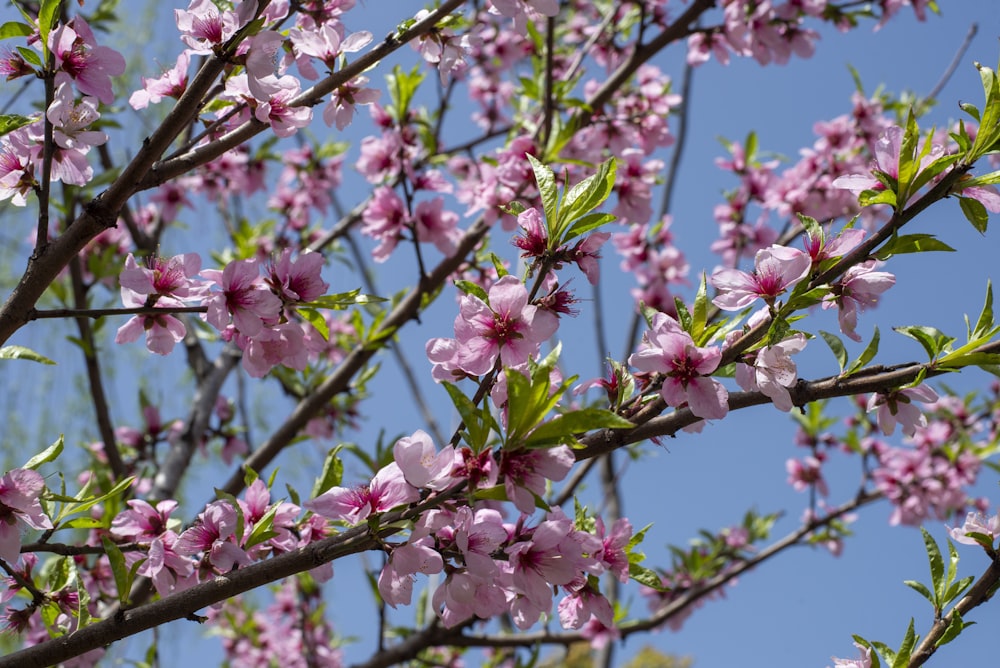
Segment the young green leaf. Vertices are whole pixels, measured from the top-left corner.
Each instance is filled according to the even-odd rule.
[[[528,160],[533,170],[536,182],[542,202],[549,234],[550,243],[554,243],[558,213],[558,192],[554,174],[550,168],[539,161],[533,155],[527,154]]]
[[[818,332],[833,353],[838,362],[841,371],[842,373],[847,363],[848,357],[846,349],[841,339],[837,335],[821,330]]]
[[[33,29],[25,23],[17,22],[7,22],[0,26],[0,40],[16,37],[25,37],[29,36],[33,33]]]
[[[874,358],[878,351],[880,337],[879,328],[875,326],[873,338],[859,357],[850,364],[844,373],[845,376],[852,374],[861,369],[866,365]]]
[[[331,449],[326,456],[320,476],[316,478],[309,498],[315,498],[333,487],[340,485],[343,475],[343,463],[338,454],[344,446],[341,444]]]
[[[45,463],[53,461],[62,453],[64,446],[64,438],[62,435],[51,445],[43,451],[33,456],[24,464],[22,468],[34,470]]]
[[[108,557],[110,565],[117,589],[119,603],[123,606],[127,605],[129,597],[131,585],[128,568],[124,556],[120,548],[105,535],[101,535],[101,539],[105,552]]]
[[[959,197],[960,208],[967,219],[978,232],[985,235],[988,225],[988,214],[984,205],[979,201],[970,197]]]
[[[936,612],[941,610],[942,606],[941,601],[946,587],[944,562],[938,546],[933,538],[927,530],[921,527],[921,531],[928,557],[931,575],[931,582],[934,593],[934,599],[932,602],[935,606]]]
[[[939,355],[948,348],[948,347],[955,339],[946,335],[933,327],[921,326],[901,326],[899,327],[893,327],[894,331],[918,341],[925,350],[928,355],[929,361],[933,361]]]
[[[575,442],[574,434],[581,433],[594,429],[609,428],[624,429],[634,427],[633,423],[608,410],[593,408],[587,408],[558,415],[549,421],[538,426],[529,436],[525,442],[525,446],[530,448],[551,447],[561,443],[571,444]]]
[[[18,345],[11,345],[0,348],[0,360],[5,359],[22,359],[37,362],[48,365],[55,365],[56,362],[26,347]]]
[[[933,235],[920,233],[893,237],[874,254],[876,258],[883,261],[895,255],[923,252],[936,251],[954,252],[955,249],[937,239]]]

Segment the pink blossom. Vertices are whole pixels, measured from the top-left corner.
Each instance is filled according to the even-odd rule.
[[[238,347],[243,350],[242,365],[251,377],[260,378],[267,374],[273,367],[280,365],[299,370],[305,370],[309,360],[309,351],[305,343],[305,336],[302,326],[295,322],[283,322],[266,327],[253,337],[247,337],[237,333],[235,340]]]
[[[68,24],[59,26],[49,34],[49,47],[55,59],[56,68],[61,71],[56,78],[57,85],[67,76],[75,82],[78,89],[83,95],[93,95],[105,104],[111,104],[114,100],[111,77],[124,74],[126,63],[122,55],[109,47],[98,46],[91,30],[85,20],[79,14]]]
[[[855,645],[861,653],[860,657],[856,659],[844,659],[833,657],[834,664],[834,668],[871,668],[872,664],[872,658],[871,649],[855,642]]]
[[[129,103],[132,108],[137,110],[146,108],[150,104],[157,104],[167,97],[178,98],[186,90],[190,57],[189,50],[184,50],[179,54],[174,66],[157,78],[150,78],[142,77],[143,87],[132,93],[129,99]]]
[[[822,308],[829,309],[836,305],[839,309],[838,316],[841,332],[853,340],[861,342],[861,337],[856,332],[858,312],[877,305],[880,295],[894,285],[895,279],[891,273],[875,270],[879,263],[875,260],[870,260],[849,268],[838,283],[833,285],[831,293],[823,299]]]
[[[441,253],[448,254],[453,252],[457,243],[462,237],[462,233],[457,227],[458,215],[451,211],[444,210],[444,201],[442,197],[437,197],[431,200],[422,201],[415,206],[413,218],[414,226],[417,239],[422,242],[432,242]]]
[[[200,274],[220,288],[220,292],[213,292],[204,302],[208,309],[205,320],[221,331],[228,327],[231,315],[233,324],[238,332],[250,337],[260,334],[266,322],[276,321],[282,305],[281,300],[264,286],[259,275],[259,264],[255,259],[231,261],[223,270],[203,270]]]
[[[200,281],[194,279],[201,267],[201,257],[196,253],[189,253],[175,256],[169,259],[158,256],[147,256],[145,267],[139,266],[131,252],[126,257],[124,269],[118,278],[122,286],[138,294],[153,297],[153,301],[164,300],[160,303],[168,303],[175,306],[183,305],[181,300],[200,297],[204,292]]]
[[[804,237],[804,244],[806,252],[810,255],[814,267],[826,259],[840,257],[848,253],[860,244],[866,233],[863,229],[847,228],[832,239],[828,239],[821,233],[817,239],[807,233]]]
[[[803,334],[798,333],[772,346],[761,349],[745,356],[745,363],[736,366],[736,381],[745,391],[759,391],[772,400],[776,408],[788,413],[793,406],[788,389],[798,381],[796,363],[791,359],[791,355],[803,351],[807,341]]]
[[[235,535],[238,519],[234,508],[229,502],[220,500],[210,503],[198,517],[194,525],[179,536],[173,550],[180,555],[194,555],[200,552],[205,552],[207,561],[219,572],[228,572],[238,565],[245,566],[251,562],[250,556],[235,543]]]
[[[596,617],[603,626],[613,627],[614,614],[610,602],[598,591],[588,585],[566,596],[558,605],[558,614],[563,628],[576,630],[582,628],[592,617]]]
[[[665,374],[661,389],[661,396],[668,405],[681,406],[685,401],[695,416],[707,419],[722,419],[728,412],[728,393],[721,383],[706,376],[716,370],[721,359],[721,351],[717,348],[704,348],[695,346],[692,338],[682,329],[677,321],[663,313],[656,313],[653,318],[651,329],[645,333],[638,351],[629,357],[628,363],[640,371]]]
[[[628,545],[633,535],[633,528],[631,522],[626,518],[618,518],[612,526],[611,534],[607,534],[603,520],[599,516],[596,520],[596,536],[602,541],[602,546],[599,552],[594,555],[605,569],[619,580],[623,584],[627,583],[629,576],[629,568]]]
[[[338,130],[344,130],[353,120],[356,105],[370,105],[377,101],[381,92],[377,89],[365,87],[369,79],[363,76],[357,76],[333,91],[330,100],[324,109],[323,119],[327,126],[335,125]]]
[[[187,10],[175,9],[174,14],[177,27],[181,34],[181,38],[194,54],[211,54],[214,47],[219,46],[233,35],[239,26],[239,19],[233,11],[221,10],[210,0],[192,0]],[[243,3],[249,5],[254,3]]]
[[[276,136],[283,138],[293,135],[299,129],[307,126],[312,118],[312,109],[307,106],[290,106],[291,101],[299,94],[301,85],[297,78],[285,75],[275,80],[276,90],[265,100],[259,103],[254,112],[255,117],[262,122],[269,123]]]
[[[37,529],[52,529],[53,525],[49,517],[45,515],[40,503],[39,498],[45,487],[44,478],[34,470],[18,468],[5,473],[0,480],[0,558],[10,565],[16,564],[20,556],[21,540],[21,528],[26,527]]]
[[[880,172],[894,180],[898,180],[899,174],[900,153],[905,133],[904,129],[893,124],[885,129],[879,136],[874,145],[875,160],[870,170]],[[846,189],[857,195],[865,190],[885,190],[885,185],[871,174],[849,174],[836,178],[832,183],[832,187]],[[944,154],[944,146],[933,144],[927,153],[921,156],[914,177],[935,160]],[[895,206],[902,208],[905,204],[905,193],[896,193],[904,196]],[[916,159],[916,155],[909,157]]]
[[[406,226],[410,220],[402,200],[392,188],[381,186],[373,191],[372,196],[362,214],[363,224],[361,230],[364,235],[377,239],[380,243],[373,251],[373,259],[377,262],[383,262],[387,260],[398,243]]]
[[[127,501],[128,509],[122,511],[113,520],[111,526],[111,533],[116,536],[138,542],[148,542],[162,535],[167,529],[170,514],[177,508],[178,502],[174,500],[164,500],[157,503],[155,508],[146,501],[139,499],[131,499]]]
[[[990,538],[992,544],[1000,534],[1000,515],[995,514],[987,518],[980,512],[969,512],[962,526],[950,528],[949,533],[952,539],[959,543],[971,545],[980,545],[977,541],[967,534],[974,533],[981,534]]]
[[[358,524],[374,513],[381,513],[397,506],[417,502],[420,498],[419,491],[407,482],[399,465],[393,462],[379,470],[368,485],[361,485],[354,488],[334,487],[304,504],[305,508],[330,519],[346,521],[350,524]]]
[[[442,556],[434,547],[434,539],[428,535],[418,540],[409,542],[394,549],[379,578],[378,583],[379,592],[386,603],[395,609],[397,605],[409,605],[412,597],[412,587],[416,573],[431,574],[440,573],[444,567]]]
[[[809,255],[800,250],[783,246],[773,245],[768,248],[758,251],[755,256],[755,268],[753,274],[733,269],[720,269],[713,274],[710,281],[721,293],[712,300],[716,305],[725,310],[739,310],[753,303],[758,297],[762,297],[770,304],[788,288],[805,278],[811,269],[811,260]]]
[[[75,102],[70,86],[65,83],[56,88],[53,101],[46,113],[46,117],[53,126],[53,139],[60,148],[87,152],[92,147],[103,144],[108,140],[107,135],[101,131],[85,129],[100,119],[97,99],[89,96],[83,98],[79,103]]]
[[[417,430],[411,436],[398,439],[393,448],[394,460],[402,472],[407,483],[417,488],[444,489],[451,483],[450,474],[456,463],[457,453],[452,445],[447,445],[439,452],[428,434],[422,430]]]
[[[186,328],[182,322],[172,315],[166,313],[162,314],[152,314],[136,315],[131,318],[117,330],[115,340],[117,344],[131,343],[144,334],[147,348],[151,352],[162,355],[166,355],[170,353],[177,342],[182,341],[186,333]],[[123,304],[128,308],[147,307],[147,299],[140,294],[126,287],[121,287],[121,293]]]
[[[789,474],[788,482],[796,491],[803,492],[814,486],[817,492],[823,496],[827,496],[829,492],[828,487],[822,475],[821,466],[822,460],[815,456],[807,456],[800,460],[791,458],[786,461],[786,470]]]
[[[457,366],[471,375],[483,375],[492,369],[499,358],[503,366],[510,367],[521,365],[537,353],[542,342],[548,340],[558,328],[558,320],[553,314],[529,304],[527,291],[523,283],[513,275],[507,275],[496,282],[489,290],[489,305],[473,295],[462,296],[460,314],[456,317],[454,327],[458,345]]]
[[[890,435],[894,432],[897,422],[901,425],[902,432],[909,436],[913,436],[917,428],[926,426],[927,422],[926,418],[920,410],[913,404],[913,400],[925,403],[931,403],[938,400],[938,395],[931,387],[922,384],[915,387],[892,391],[885,393],[875,393],[869,399],[867,405],[867,411],[877,410],[877,421],[884,435]]]
[[[549,480],[558,482],[564,478],[576,461],[569,446],[561,445],[550,449],[532,450],[503,451],[500,466],[500,471],[504,478],[504,485],[507,497],[522,513],[531,514],[535,507],[535,497],[545,493],[546,484]]]
[[[324,258],[320,253],[306,252],[299,254],[294,263],[291,259],[291,248],[286,248],[275,262],[268,267],[268,276],[265,280],[271,287],[273,292],[285,303],[300,303],[313,301],[324,295],[330,285],[322,279],[321,272],[324,265]]]

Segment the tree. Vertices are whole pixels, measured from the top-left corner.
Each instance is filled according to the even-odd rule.
[[[354,24],[354,1],[214,3],[202,0],[151,19],[173,65],[159,73],[130,48],[107,45],[127,17],[112,1],[84,8],[50,0],[28,6],[1,27],[4,73],[20,87],[0,119],[0,195],[12,220],[30,221],[33,233],[0,311],[2,365],[87,403],[35,429],[0,478],[0,553],[7,624],[19,645],[0,666],[96,662],[119,641],[184,618],[214,629],[231,664],[340,665],[342,644],[331,624],[347,610],[325,592],[335,572],[372,551],[380,561],[365,568],[376,607],[368,665],[453,665],[467,650],[489,665],[541,660],[542,648],[592,646],[596,664],[613,666],[616,640],[666,626],[674,629],[736,578],[801,544],[844,550],[854,515],[879,501],[891,507],[891,525],[949,521],[951,543],[922,532],[932,581],[906,583],[932,604],[931,620],[913,621],[899,647],[854,636],[863,658],[836,665],[920,665],[959,635],[1000,583],[996,517],[972,487],[996,460],[998,390],[980,381],[1000,369],[991,284],[959,338],[923,322],[894,327],[915,343],[901,358],[887,351],[871,310],[895,293],[899,258],[917,255],[927,268],[951,248],[949,234],[913,231],[929,210],[950,206],[987,238],[988,214],[1000,211],[999,174],[988,167],[1000,143],[1000,87],[993,69],[978,65],[984,100],[962,103],[963,119],[935,132],[925,120],[934,99],[865,92],[859,74],[851,112],[817,124],[815,144],[784,167],[759,147],[756,135],[726,145],[721,167],[738,183],[716,208],[718,269],[693,273],[670,225],[695,66],[747,56],[764,66],[812,56],[822,23],[846,30],[888,23],[910,4],[921,21],[931,2],[882,1],[874,10],[846,2],[593,2],[445,0],[393,26],[384,39]],[[788,482],[808,497],[805,515],[785,537],[773,537],[780,511],[747,510],[657,562],[645,556],[656,528],[634,526],[621,511],[628,467],[670,437],[701,439],[744,411],[792,422],[805,453],[787,458]],[[828,461],[851,461],[857,472],[831,499]],[[679,94],[659,65],[666,52],[687,54]],[[989,560],[982,574],[961,576],[957,563],[978,546]],[[577,343],[592,338],[607,375],[587,381],[594,359]],[[65,323],[75,350],[45,343]],[[143,643],[146,663],[159,663],[157,635]],[[978,391],[957,394],[950,379],[971,377]],[[631,284],[624,284],[606,258],[613,247]],[[86,387],[71,393],[75,356]],[[633,662],[684,663],[645,653]],[[359,137],[365,108],[375,129]],[[799,365],[814,348],[834,353]],[[609,301],[608,287],[634,295]]]

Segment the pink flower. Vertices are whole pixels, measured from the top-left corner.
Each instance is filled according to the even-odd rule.
[[[358,76],[334,90],[328,103],[323,112],[323,119],[327,126],[335,125],[338,130],[344,130],[353,120],[356,105],[369,105],[377,101],[380,96],[380,90],[365,87],[369,80],[363,76]]]
[[[199,297],[204,293],[201,282],[195,279],[201,267],[201,257],[196,253],[189,253],[175,256],[169,259],[158,256],[147,256],[145,267],[139,266],[131,252],[126,257],[125,266],[119,278],[122,287],[141,295],[152,296],[154,302],[162,299],[164,303],[180,307],[184,299]]]
[[[887,393],[875,393],[869,399],[867,405],[867,411],[877,410],[877,421],[884,435],[890,435],[894,432],[897,422],[901,425],[902,432],[909,436],[913,436],[918,426],[922,427],[927,425],[926,416],[911,402],[915,400],[925,403],[937,401],[939,397],[931,387],[922,384],[916,387],[891,391]]]
[[[98,102],[94,97],[84,97],[79,103],[75,102],[70,86],[64,83],[56,89],[53,101],[46,113],[46,117],[53,126],[53,139],[59,148],[76,150],[84,153],[94,146],[104,144],[108,138],[106,134],[99,131],[85,129],[100,119],[100,114],[97,110]]]
[[[55,59],[56,66],[60,71],[56,78],[57,85],[67,76],[75,82],[78,89],[82,94],[96,96],[103,104],[110,104],[115,101],[110,78],[124,73],[126,64],[122,55],[111,48],[97,45],[90,27],[81,16],[77,16],[68,24],[58,26],[49,36],[49,47]]]
[[[171,512],[177,508],[178,502],[174,500],[165,500],[158,502],[154,509],[147,501],[139,499],[131,499],[126,502],[129,508],[119,513],[113,520],[111,526],[111,533],[116,536],[138,542],[148,542],[162,535],[167,529],[167,524]]]
[[[800,492],[805,491],[814,486],[820,495],[827,496],[829,492],[827,485],[822,476],[821,466],[822,460],[814,456],[807,456],[801,460],[789,458],[786,462],[786,470],[789,474],[788,482],[795,490]]]
[[[283,138],[290,137],[299,129],[307,126],[312,118],[312,109],[307,106],[291,106],[290,102],[299,94],[301,85],[297,78],[290,76],[282,76],[275,81],[276,90],[266,100],[259,103],[254,112],[255,117],[262,122],[269,123],[276,136]]]
[[[905,132],[903,128],[894,125],[885,129],[880,135],[874,145],[875,161],[871,168],[873,172],[878,171],[894,180],[898,180],[899,174],[900,153]],[[884,184],[872,175],[858,174],[851,174],[837,177],[832,183],[832,187],[846,189],[857,195],[865,190],[885,190]],[[944,154],[944,147],[934,143],[928,152],[920,158],[914,177],[935,160]],[[905,197],[897,203],[897,207],[904,207]],[[910,157],[915,159],[916,155]]]
[[[16,564],[20,557],[22,526],[37,529],[52,529],[53,525],[49,517],[45,515],[40,503],[39,498],[45,486],[43,477],[34,470],[18,468],[6,473],[0,479],[0,558],[10,565]]]
[[[457,454],[453,446],[449,445],[438,452],[430,436],[422,430],[417,430],[410,436],[399,439],[393,447],[394,459],[402,472],[407,483],[417,488],[444,489],[451,483],[450,474],[456,463]]]
[[[458,215],[451,211],[443,210],[444,201],[442,197],[437,197],[431,200],[418,203],[414,210],[413,220],[417,239],[422,242],[432,242],[441,253],[448,254],[454,251],[456,244],[462,237],[462,232],[457,229]]]
[[[596,520],[596,535],[602,542],[602,548],[595,556],[604,568],[618,579],[623,584],[627,583],[629,575],[628,545],[632,538],[633,528],[628,518],[620,518],[615,520],[610,534],[607,534],[603,520],[599,516]]]
[[[346,521],[350,524],[358,524],[374,513],[381,513],[397,506],[417,502],[420,498],[419,491],[407,482],[399,465],[394,462],[379,470],[369,484],[352,488],[334,487],[304,504],[305,508],[330,519]]]
[[[205,551],[208,563],[222,573],[228,572],[238,565],[248,565],[251,561],[250,556],[235,543],[235,535],[238,519],[233,506],[227,501],[219,501],[211,502],[203,512],[198,515],[195,525],[183,532],[178,538],[173,550],[180,555],[192,555]]]
[[[221,11],[211,0],[192,0],[187,10],[175,9],[174,14],[177,27],[181,34],[181,38],[194,54],[211,54],[213,47],[220,45],[234,34],[239,25],[239,19],[233,11]],[[255,3],[243,3],[248,6]]]
[[[379,591],[384,601],[393,608],[400,604],[409,605],[412,597],[412,587],[416,573],[430,574],[439,573],[444,569],[444,563],[441,555],[434,547],[434,539],[429,535],[418,540],[409,542],[394,549],[378,580]]]
[[[228,327],[231,315],[233,324],[238,332],[249,337],[257,336],[264,329],[265,321],[276,321],[281,309],[281,300],[271,292],[262,284],[259,274],[259,264],[255,259],[231,261],[223,270],[205,270],[200,274],[220,287],[220,292],[213,292],[204,302],[208,309],[205,320],[221,331]]]
[[[875,259],[850,267],[839,282],[833,285],[831,293],[824,298],[821,306],[827,310],[835,305],[839,308],[838,316],[841,332],[853,340],[861,342],[861,337],[856,332],[858,312],[878,304],[879,295],[894,285],[895,279],[891,273],[874,270],[879,265]]]
[[[529,304],[527,291],[523,283],[515,276],[509,274],[496,282],[489,290],[489,305],[473,295],[462,296],[459,315],[455,321],[455,337],[458,343],[457,366],[471,375],[483,375],[492,369],[499,358],[503,366],[514,367],[524,363],[538,352],[542,342],[550,338],[558,327],[558,319],[553,314]]]
[[[721,351],[717,348],[703,348],[695,346],[692,338],[682,329],[677,321],[663,313],[656,313],[653,318],[651,330],[645,333],[638,351],[629,357],[628,363],[643,372],[666,374],[661,389],[661,396],[668,405],[681,406],[685,401],[695,416],[707,419],[722,419],[728,412],[728,393],[722,384],[706,376],[715,371],[721,358]]]
[[[172,351],[176,343],[182,341],[186,333],[186,328],[182,322],[170,314],[135,315],[131,318],[117,330],[115,340],[117,344],[131,343],[145,333],[146,348],[155,354],[166,355]],[[141,294],[122,286],[121,293],[123,304],[128,308],[134,308],[147,306],[147,300]]]
[[[861,656],[857,659],[841,659],[836,657],[832,657],[834,662],[834,668],[871,668],[872,664],[871,655],[871,649],[854,642],[854,644],[861,652]]]
[[[150,104],[157,104],[166,97],[177,98],[186,90],[190,57],[189,50],[183,50],[179,55],[173,68],[167,70],[159,77],[154,79],[142,77],[143,88],[133,92],[129,99],[129,103],[132,108],[137,110],[146,108]]]
[[[287,247],[269,268],[269,275],[266,281],[283,302],[289,303],[311,302],[322,296],[330,286],[322,279],[321,272],[325,261],[321,254],[313,252],[305,252],[299,255],[293,263],[291,259],[291,249]]]
[[[576,461],[569,446],[561,445],[554,448],[538,450],[503,451],[500,466],[501,473],[504,477],[504,485],[507,497],[522,513],[531,514],[535,508],[535,497],[544,494],[547,481],[562,481]]]
[[[810,234],[804,235],[804,244],[806,252],[810,255],[814,267],[825,259],[840,257],[848,253],[860,244],[866,233],[863,229],[850,228],[842,230],[834,239],[828,239],[822,234],[816,239]]]
[[[600,257],[599,248],[610,238],[611,234],[603,232],[596,232],[589,235],[575,245],[569,252],[570,259],[575,262],[591,284],[596,285],[599,279],[599,265],[598,261]]]
[[[736,365],[736,381],[745,391],[759,391],[772,400],[776,408],[788,413],[793,406],[788,389],[798,381],[796,363],[791,359],[791,355],[802,351],[807,343],[804,334],[798,333],[772,346],[756,351],[745,357],[747,363]]]
[[[725,310],[739,310],[753,303],[758,297],[762,297],[770,304],[789,287],[802,280],[809,274],[811,267],[811,260],[809,255],[800,250],[777,245],[773,245],[756,253],[754,273],[749,273],[733,269],[720,269],[713,274],[710,281],[721,293],[712,300],[716,305]]]
[[[949,534],[954,541],[964,544],[973,545],[981,544],[967,534],[977,533],[988,536],[993,543],[1000,534],[1000,515],[995,514],[987,518],[978,512],[969,512],[962,526],[949,529]]]
[[[362,234],[375,238],[380,242],[373,252],[373,259],[377,262],[383,262],[387,260],[396,246],[409,219],[403,202],[392,188],[381,186],[373,191],[372,196],[362,215],[363,223],[361,230]]]
[[[558,614],[563,628],[576,630],[582,628],[593,616],[605,627],[613,627],[614,614],[610,602],[598,591],[587,585],[581,589],[566,596],[558,605]]]

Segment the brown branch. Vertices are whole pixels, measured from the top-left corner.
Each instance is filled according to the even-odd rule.
[[[31,309],[27,317],[27,321],[50,318],[75,318],[79,319],[88,318],[94,319],[107,316],[126,315],[153,315],[195,313],[207,313],[207,306],[169,307],[156,307],[142,306],[138,307],[94,309],[75,308],[71,309],[49,309],[43,310]]]
[[[955,614],[959,614],[963,619],[968,612],[990,600],[995,592],[1000,581],[1000,557],[995,556],[986,570],[948,614],[936,621],[914,651],[908,664],[909,668],[915,668],[924,664],[937,651],[937,645],[949,627]]]
[[[795,386],[788,388],[794,406],[803,406],[817,400],[876,392],[884,392],[904,386],[916,380],[922,372],[928,378],[947,373],[948,369],[938,369],[934,363],[918,363],[912,362],[885,368],[881,367],[862,371],[850,376],[832,376],[812,381],[799,380]],[[702,420],[686,408],[679,408],[664,416],[648,417],[660,412],[665,404],[658,398],[640,413],[641,418],[632,420],[639,425],[630,430],[605,429],[590,433],[579,439],[583,447],[574,451],[577,461],[593,458],[629,444],[648,439],[674,435],[680,430]],[[771,399],[762,392],[729,392],[728,406],[730,411],[771,403]],[[979,347],[973,352],[1000,353],[1000,340]]]
[[[164,598],[135,608],[120,610],[111,617],[37,645],[0,657],[0,668],[44,668],[174,620],[189,618],[203,608],[298,573],[306,571],[339,558],[364,551],[381,549],[383,539],[401,530],[396,523],[413,519],[462,492],[462,485],[409,509],[386,513],[381,516],[382,527],[375,536],[368,525],[358,526],[298,549],[220,576]]]

